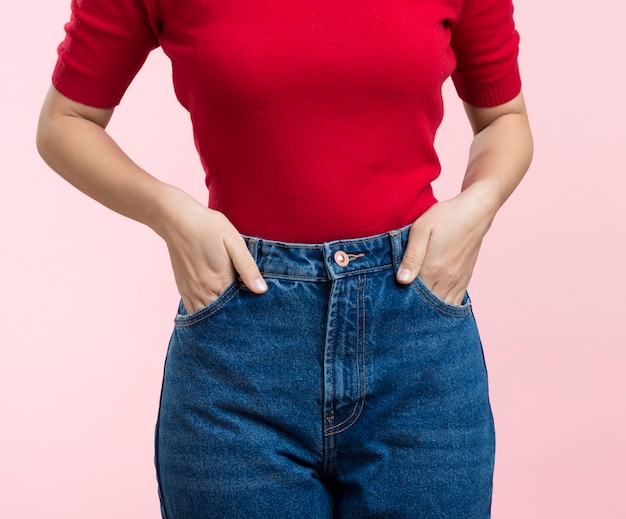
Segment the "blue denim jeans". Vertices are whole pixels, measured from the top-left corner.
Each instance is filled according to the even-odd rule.
[[[409,236],[407,228],[376,236],[315,245],[289,244],[247,237],[249,248],[268,284],[267,294],[254,295],[237,280],[206,308],[188,315],[181,303],[167,354],[156,437],[156,463],[163,517],[167,519],[286,518],[417,518],[484,519],[490,516],[495,441],[483,352],[468,296],[461,305],[450,305],[433,294],[419,278],[411,285],[399,285],[394,278]]]

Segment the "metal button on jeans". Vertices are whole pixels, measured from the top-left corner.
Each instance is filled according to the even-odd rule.
[[[347,266],[350,262],[350,258],[349,258],[348,254],[343,251],[340,250],[335,253],[334,258],[335,261],[339,266],[343,267]]]

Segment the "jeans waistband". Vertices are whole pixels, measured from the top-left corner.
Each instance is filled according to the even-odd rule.
[[[252,255],[264,277],[275,277],[317,281],[332,281],[341,278],[389,269],[397,270],[400,263],[407,243],[410,225],[401,229],[363,238],[332,241],[320,244],[305,244],[281,242],[246,236],[244,238]]]

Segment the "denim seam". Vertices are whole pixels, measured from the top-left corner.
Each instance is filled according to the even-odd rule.
[[[373,267],[369,267],[355,270],[351,270],[344,273],[339,272],[337,275],[338,278],[351,276],[352,275],[356,275],[369,272],[375,272],[384,270],[388,269],[394,265],[390,264],[384,264],[382,265],[377,265]]]
[[[319,245],[311,245],[295,244],[289,243],[291,244],[285,244],[278,242],[270,242],[260,239],[261,247],[264,245],[286,249],[295,249],[314,250],[318,250],[322,253],[322,247]]]
[[[157,493],[159,498],[160,508],[162,519],[168,519],[168,514],[166,508],[163,489],[163,483],[160,462],[160,453],[159,442],[161,422],[161,412],[163,400],[163,391],[165,380],[165,373],[169,356],[172,346],[173,337],[170,337],[164,363],[163,374],[161,385],[161,391],[159,397],[159,409],[158,409],[154,435],[154,461],[157,483]]]
[[[365,339],[365,322],[366,324],[364,297],[367,281],[365,276],[359,278],[358,282],[357,301],[356,305],[357,311],[356,323],[360,321],[360,312],[363,316],[362,335],[361,343],[359,347],[359,338],[357,334],[356,356],[357,380],[357,400],[349,417],[338,424],[328,427],[325,431],[325,435],[334,435],[343,432],[351,427],[357,422],[363,411],[366,393],[366,379],[365,374],[364,351]],[[340,428],[344,425],[350,422],[346,427]]]
[[[363,286],[362,290],[359,290],[357,297],[357,313],[359,309],[358,297],[361,296],[361,303],[363,307],[361,312],[363,315],[362,336],[361,346],[360,350],[357,343],[357,369],[359,374],[358,385],[358,400],[354,407],[360,406],[358,413],[354,418],[350,424],[340,430],[335,431],[331,434],[338,434],[343,432],[355,425],[362,413],[364,408],[366,394],[365,357],[364,349],[365,345],[365,326],[366,322],[365,303],[365,298],[364,296],[367,283],[367,279],[365,276],[362,278]],[[361,375],[363,378],[363,391],[361,394]],[[360,322],[358,312],[356,322]],[[359,350],[361,352],[359,364]],[[359,286],[361,283],[361,278],[359,278]],[[354,410],[352,416],[354,415]]]
[[[392,253],[392,259],[394,272],[397,273],[400,264],[402,259],[402,237],[401,233],[395,232],[390,233],[390,237]]]
[[[324,282],[333,281],[325,276],[310,276],[302,274],[285,274],[269,272],[262,269],[262,274],[264,277],[296,280],[303,280],[308,281],[310,280]],[[370,267],[349,271],[342,273],[341,272],[337,273],[337,279],[340,279],[366,273],[373,273],[388,269],[393,267],[393,264],[384,264],[382,265],[378,265],[374,267]]]
[[[365,397],[361,397],[355,405],[352,413],[350,417],[352,420],[349,424],[342,428],[338,430],[334,430],[325,432],[325,436],[334,436],[343,432],[354,426],[360,417],[364,408]],[[338,427],[347,421],[346,419],[342,424],[338,424],[334,427]],[[358,414],[357,411],[357,407],[358,409]]]
[[[354,244],[358,244],[371,242],[385,239],[386,235],[382,234],[383,235],[377,235],[370,237],[362,238],[358,238],[354,240],[340,240],[329,242],[327,243],[333,247],[339,247],[343,245]],[[393,231],[386,234],[389,236],[393,235]]]
[[[335,470],[336,462],[335,448],[336,446],[336,437],[333,435],[324,435],[324,440],[326,445],[325,450],[324,463],[322,469],[322,475],[328,476]]]
[[[275,242],[267,240],[259,239],[262,247],[265,244],[272,247],[278,247],[288,249],[295,249],[293,248],[311,250],[322,250],[322,244],[318,245],[314,244],[303,244],[293,243],[285,244],[281,242]],[[340,247],[344,245],[367,243],[381,240],[385,238],[385,234],[369,237],[325,242],[332,247]],[[400,232],[395,234],[401,234]],[[391,235],[392,233],[387,233]],[[247,238],[251,240],[252,238]]]
[[[331,323],[331,336],[329,352],[329,362],[330,384],[330,407],[331,411],[329,419],[334,420],[335,413],[334,398],[334,347],[335,343],[336,321],[336,312],[333,308],[333,315]],[[324,429],[327,430],[328,428]],[[332,291],[331,294],[332,297]]]
[[[258,239],[257,239],[252,238],[247,241],[249,250],[251,255],[256,263],[257,260],[258,252]]]
[[[332,281],[326,277],[318,276],[296,275],[275,273],[263,271],[262,272],[263,277],[274,278],[288,279],[295,280],[303,280],[308,281],[312,280],[317,281],[325,281],[323,282]]]
[[[367,394],[367,377],[365,359],[366,333],[366,326],[367,322],[366,317],[366,300],[365,296],[367,288],[367,278],[365,275],[363,278],[363,289],[361,295],[362,314],[362,318],[361,343],[361,361],[362,365],[363,387],[363,405]]]
[[[330,416],[324,416],[325,421],[327,420],[332,423],[334,419],[334,367],[334,350],[336,323],[336,311],[331,305],[328,312],[332,312],[332,318],[329,323],[331,329],[330,344],[325,345],[329,354],[329,359],[328,372],[330,375],[330,391],[327,393],[330,397]],[[325,447],[323,472],[327,474],[334,470],[334,458],[335,439],[331,436],[330,443]],[[331,435],[325,434],[328,429],[324,422],[323,433],[323,437],[327,438]],[[326,412],[326,395],[324,401],[324,415]],[[334,286],[329,297],[333,298],[334,293]]]

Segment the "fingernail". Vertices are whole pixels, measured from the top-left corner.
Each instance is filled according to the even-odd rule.
[[[254,287],[258,290],[263,292],[267,291],[268,288],[266,283],[263,278],[258,278],[253,281],[253,283]]]
[[[402,268],[399,272],[397,276],[398,280],[404,282],[408,281],[410,280],[412,276],[412,271],[407,268]]]

